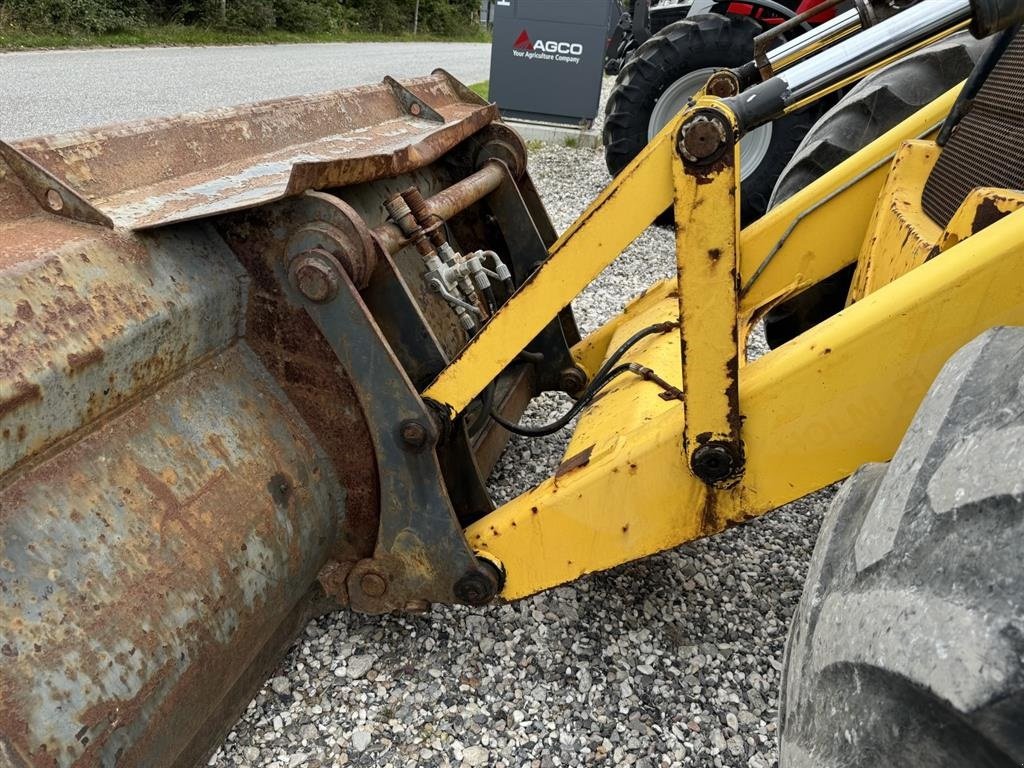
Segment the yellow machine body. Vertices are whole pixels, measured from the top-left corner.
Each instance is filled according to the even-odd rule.
[[[573,349],[578,364],[592,377],[607,354],[637,330],[658,323],[672,323],[671,330],[643,339],[624,358],[654,372],[670,389],[642,377],[618,378],[583,413],[556,475],[467,527],[470,546],[503,564],[507,577],[502,595],[510,600],[695,539],[758,516],[843,478],[862,463],[889,459],[935,374],[952,352],[988,327],[1024,323],[1024,254],[1019,247],[1024,230],[1018,193],[981,189],[968,199],[945,231],[923,215],[918,197],[939,148],[928,139],[956,99],[954,89],[737,235],[738,160],[735,156],[695,184],[688,183],[676,149],[679,127],[698,110],[725,108],[706,96],[672,122],[554,245],[549,260],[424,394],[459,411],[556,312],[563,307],[667,206],[675,205],[679,277],[656,285]],[[751,362],[745,360],[746,338],[771,306],[854,262],[858,263],[848,308],[781,347]],[[743,471],[714,484],[696,477],[691,461],[699,440],[713,439],[738,430]],[[996,207],[1001,217],[976,217],[982,204]]]

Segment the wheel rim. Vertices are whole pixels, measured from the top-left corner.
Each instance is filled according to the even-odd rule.
[[[678,79],[667,88],[655,104],[649,121],[648,142],[671,120],[704,85],[715,70],[714,68],[703,68],[689,73]],[[768,123],[745,135],[740,141],[740,158],[741,180],[747,179],[758,167],[767,155],[772,139],[772,124]]]

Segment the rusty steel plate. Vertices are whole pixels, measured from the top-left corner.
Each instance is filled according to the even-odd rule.
[[[48,766],[123,765],[149,766],[174,764],[185,744],[235,702],[225,700],[322,567],[345,509],[343,489],[309,429],[247,346],[241,343],[206,362],[53,457],[26,469],[0,487],[0,765]]]
[[[337,187],[407,173],[438,159],[454,145],[499,118],[498,111],[441,69],[432,75],[399,83],[389,79],[381,84],[307,96],[299,96],[171,118],[152,119],[0,145],[0,153],[46,206],[57,214],[135,231],[246,209],[307,190]]]

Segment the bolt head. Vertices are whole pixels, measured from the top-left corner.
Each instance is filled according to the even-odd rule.
[[[477,572],[471,572],[464,575],[455,585],[454,590],[455,596],[460,602],[474,606],[485,605],[494,595],[496,590],[484,574]]]
[[[563,391],[571,395],[577,394],[583,390],[587,383],[587,378],[584,372],[577,366],[564,369],[559,373],[559,388]]]
[[[400,435],[403,442],[410,448],[414,450],[421,450],[428,444],[430,437],[429,431],[425,425],[416,420],[405,420],[400,427]]]
[[[504,584],[504,571],[499,569],[493,562],[477,557],[478,568],[467,572],[455,583],[453,591],[456,599],[462,603],[477,606],[484,605],[490,602],[501,590]]]
[[[387,582],[383,577],[375,573],[365,573],[360,580],[360,588],[364,594],[370,597],[381,597],[387,590]]]
[[[691,459],[691,469],[698,478],[707,483],[721,482],[735,475],[740,465],[739,457],[731,445],[723,442],[712,442],[699,446],[694,452]]]
[[[51,188],[46,191],[45,197],[47,205],[50,209],[52,211],[56,213],[62,211],[64,207],[64,202],[61,194],[56,188]]]
[[[314,250],[297,256],[292,262],[289,269],[289,276],[293,286],[306,298],[317,303],[325,303],[333,299],[337,294],[340,284],[340,277],[336,268],[328,254]]]

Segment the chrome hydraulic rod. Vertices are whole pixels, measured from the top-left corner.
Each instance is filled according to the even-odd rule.
[[[742,90],[761,80],[766,80],[798,62],[862,30],[875,25],[923,0],[854,0],[853,7],[795,37],[789,37],[792,30],[806,28],[807,21],[847,0],[825,0],[819,4],[756,37],[754,43],[754,60],[749,64],[735,70]]]
[[[962,28],[971,20],[975,4],[984,5],[984,0],[941,0],[937,2],[921,2],[877,24],[834,44],[815,55],[800,61],[774,77],[724,101],[736,114],[743,133],[828,94],[867,71],[880,66],[896,55],[918,48],[937,38]]]
[[[862,26],[862,16],[858,9],[854,8],[839,14],[805,33],[781,43],[757,58],[757,68],[764,77],[771,77],[800,60],[818,52],[859,31]]]

